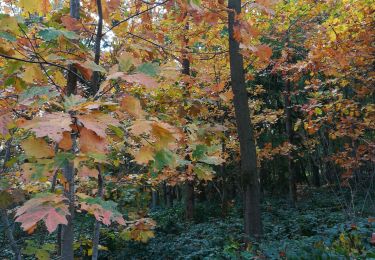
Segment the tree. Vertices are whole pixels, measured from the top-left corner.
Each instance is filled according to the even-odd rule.
[[[246,89],[242,54],[240,53],[239,42],[236,40],[234,31],[237,24],[236,18],[241,12],[241,0],[230,0],[228,4],[229,12],[228,18],[229,40],[230,69],[231,71],[231,83],[234,96],[233,100],[235,109],[238,135],[240,145],[241,163],[241,172],[242,184],[244,188],[244,208],[245,234],[249,236],[253,236],[258,239],[262,236],[262,228],[260,202],[260,191],[257,167],[256,150],[248,103],[248,95]]]

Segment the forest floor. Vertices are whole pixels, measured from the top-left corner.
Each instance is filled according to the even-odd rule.
[[[276,259],[375,259],[375,218],[375,204],[372,199],[374,194],[358,194],[352,202],[350,193],[337,191],[331,188],[307,190],[300,198],[295,209],[289,207],[286,199],[272,197],[263,199],[263,209],[264,239],[259,243],[253,243],[245,249],[242,243],[242,226],[241,209],[234,206],[229,215],[224,218],[220,216],[221,212],[220,205],[213,203],[197,203],[194,223],[184,222],[183,205],[177,205],[169,209],[161,209],[152,213],[154,219],[158,222],[155,237],[146,244],[127,242],[121,245],[117,243],[113,249],[118,252],[115,259]]]
[[[263,201],[263,213],[264,237],[260,243],[253,242],[245,249],[243,242],[241,208],[235,204],[228,212],[227,216],[223,217],[219,203],[209,202],[197,202],[195,212],[195,218],[193,222],[184,221],[184,209],[182,204],[176,204],[170,208],[160,208],[151,212],[151,217],[155,219],[157,223],[154,237],[146,243],[125,241],[115,234],[102,230],[101,239],[101,259],[145,259],[149,260],[172,259],[375,259],[375,211],[374,194],[366,193],[359,193],[351,200],[350,192],[341,192],[328,187],[317,189],[310,189],[301,194],[296,208],[289,208],[286,198],[266,196]],[[79,244],[76,248],[77,255],[81,255],[81,259],[92,259],[86,255],[90,246],[90,238],[93,222],[86,215],[76,216],[81,224],[80,229],[75,232],[80,235]],[[10,259],[10,251],[2,231],[0,237],[0,248],[4,248],[0,254],[0,259]],[[55,233],[47,236],[40,234],[41,245],[47,247],[50,239],[53,244]]]

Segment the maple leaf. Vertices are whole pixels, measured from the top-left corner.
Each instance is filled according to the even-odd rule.
[[[135,158],[133,159],[139,164],[147,164],[149,161],[154,159],[154,153],[155,153],[153,148],[149,146],[142,146],[139,151],[133,154]]]
[[[71,123],[71,118],[69,114],[56,112],[46,114],[41,117],[36,117],[31,120],[18,120],[18,126],[22,128],[30,130],[35,132],[36,137],[43,137],[47,136],[54,141],[58,143],[63,139],[63,132],[67,131],[71,131],[70,125]]]
[[[61,141],[60,141],[58,145],[60,149],[64,149],[62,150],[67,151],[71,150],[73,143],[71,136],[71,132],[65,131],[63,133],[63,137]]]
[[[94,113],[82,115],[78,115],[77,117],[82,124],[88,129],[92,130],[93,131],[99,136],[105,139],[106,135],[105,131],[108,127],[108,125],[119,126],[120,124],[118,120],[112,117],[108,114],[101,113],[97,112]]]
[[[68,206],[65,202],[67,201],[66,197],[60,195],[48,193],[44,193],[36,195],[36,197],[25,202],[23,206],[17,209],[16,213],[16,217],[15,221],[21,223],[21,227],[25,230],[28,230],[32,228],[40,221],[44,221],[48,231],[51,233],[55,230],[59,224],[68,224],[66,216],[70,215]]]
[[[110,200],[106,201],[100,198],[93,198],[84,194],[77,194],[80,198],[80,205],[82,210],[86,211],[90,214],[94,215],[97,220],[108,226],[112,222],[116,222],[121,225],[126,225],[125,221],[123,218],[121,213],[117,211],[116,206],[117,208],[117,203]]]
[[[80,131],[80,135],[79,142],[80,151],[84,153],[91,153],[106,154],[108,150],[107,149],[107,143],[105,139],[99,136],[93,131],[86,128],[82,128]]]
[[[143,110],[140,102],[139,99],[129,95],[126,95],[121,101],[120,105],[122,109],[123,109],[135,118],[140,119],[144,118],[144,116],[145,112]]]
[[[28,157],[45,158],[50,158],[54,156],[55,155],[54,151],[43,138],[29,138],[21,142],[21,146],[22,148],[25,152]]]
[[[158,84],[156,80],[153,78],[147,75],[142,73],[130,74],[128,75],[122,72],[116,72],[107,77],[107,79],[120,79],[130,83],[133,83],[142,85],[149,89],[153,89],[157,88]]]
[[[63,25],[64,25],[67,30],[74,31],[78,31],[83,28],[82,27],[82,26],[78,20],[70,16],[66,15],[66,16],[61,17],[61,21]]]

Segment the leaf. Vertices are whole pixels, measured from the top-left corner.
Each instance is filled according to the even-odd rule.
[[[176,159],[173,153],[166,149],[162,149],[157,152],[156,153],[154,157],[155,165],[156,169],[160,171],[166,166],[171,166],[175,165],[176,161]]]
[[[79,36],[73,32],[71,31],[58,30],[52,27],[49,28],[40,30],[39,32],[39,36],[45,40],[48,41],[56,40],[59,36],[63,36],[67,38],[72,40],[79,39]]]
[[[81,65],[88,69],[93,70],[91,71],[96,71],[104,73],[107,73],[107,71],[101,66],[97,64],[93,61],[87,61],[81,64]]]
[[[79,71],[86,80],[91,80],[93,72],[91,69],[87,68],[79,63],[75,63],[74,65]]]
[[[79,31],[82,27],[82,26],[78,20],[68,15],[61,17],[61,19],[62,23],[67,30],[74,31]]]
[[[2,38],[12,42],[14,42],[18,39],[15,36],[7,32],[4,32],[0,31],[0,38]]]
[[[88,129],[92,130],[93,131],[99,136],[105,138],[106,136],[105,130],[108,128],[108,125],[118,126],[120,125],[119,121],[108,114],[106,114],[98,112],[92,112],[94,113],[83,115],[78,115],[77,117],[82,124]]]
[[[128,95],[122,99],[120,104],[121,108],[134,117],[134,118],[139,119],[143,119],[145,115],[145,113],[142,108],[140,101],[136,98],[132,96]]]
[[[43,138],[35,138],[31,137],[21,142],[21,146],[25,153],[28,157],[45,158],[50,158],[54,156],[55,154],[54,150],[51,148]]]
[[[64,151],[68,151],[72,149],[73,142],[71,136],[71,132],[66,131],[64,132],[63,133],[63,137],[61,141],[60,141],[58,145],[60,149],[63,149]]]
[[[41,97],[45,97],[49,99],[54,97],[59,96],[59,94],[54,87],[50,87],[46,86],[42,87],[35,86],[33,87],[28,88],[20,95],[19,99],[19,103],[27,105],[28,104],[35,99]]]
[[[148,162],[154,159],[154,150],[152,147],[148,146],[142,146],[139,151],[134,154],[134,160],[139,164],[148,164]]]
[[[152,89],[157,88],[158,84],[153,78],[149,76],[142,73],[136,73],[138,74],[124,75],[121,78],[121,79],[130,83],[133,83],[143,85],[147,88]]]
[[[154,63],[144,63],[140,65],[139,65],[136,70],[137,71],[139,72],[147,75],[153,77],[157,76],[158,72],[159,69],[158,64]]]
[[[82,128],[80,131],[80,135],[79,142],[80,151],[84,153],[92,153],[105,154],[108,152],[107,147],[107,143],[104,138],[103,138],[99,136],[93,131],[86,128]]]
[[[24,72],[22,75],[22,79],[27,83],[34,84],[40,82],[45,82],[45,76],[41,69],[38,65],[34,64],[28,64],[24,66]]]
[[[130,74],[126,74],[123,72],[115,72],[107,77],[107,80],[114,79],[120,79],[127,82],[145,86],[145,87],[149,89],[153,89],[157,88],[158,84],[155,79],[147,75],[142,73]]]
[[[17,17],[1,14],[0,15],[0,30],[5,33],[6,32],[16,33],[19,31],[18,22],[16,18]]]
[[[43,220],[45,223],[48,231],[51,233],[55,230],[59,224],[68,224],[66,216],[70,215],[68,205],[65,203],[67,200],[64,196],[55,194],[47,193],[38,194],[35,198],[29,200],[21,207],[17,209],[16,213],[16,217],[15,221],[21,223],[21,227],[25,230],[27,230],[31,228],[39,222]]]
[[[197,176],[199,180],[211,181],[213,179],[214,173],[213,169],[210,166],[199,163],[197,163],[194,167],[194,172]]]
[[[58,143],[63,139],[63,132],[67,131],[70,132],[71,130],[70,126],[71,122],[70,114],[56,112],[46,114],[41,117],[36,117],[31,120],[21,120],[17,122],[19,127],[33,131],[36,135],[36,137],[43,137],[47,136],[54,141]]]
[[[32,13],[37,13],[44,16],[50,12],[51,10],[51,6],[49,0],[41,0],[34,2],[36,1],[26,0],[19,0],[19,6],[24,9],[24,12],[34,14]]]
[[[119,70],[122,72],[128,72],[133,65],[134,63],[134,59],[132,55],[130,53],[126,52],[122,54],[117,58],[117,59],[119,63]]]
[[[81,207],[81,209],[86,211],[89,213],[94,215],[96,219],[97,220],[108,226],[112,222],[116,222],[121,225],[125,225],[125,221],[123,218],[121,213],[117,211],[116,206],[117,208],[117,203],[110,201],[111,200],[106,201],[101,198],[93,198],[86,195],[81,195],[80,203]]]

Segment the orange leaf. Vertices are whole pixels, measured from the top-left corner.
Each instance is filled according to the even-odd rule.
[[[63,149],[63,150],[67,151],[71,149],[73,144],[71,136],[71,132],[69,132],[65,131],[64,133],[63,131],[63,137],[61,141],[59,143],[59,148]]]
[[[107,143],[105,139],[100,137],[93,131],[87,129],[87,128],[83,128],[80,130],[80,134],[79,143],[80,151],[84,153],[93,153],[106,154],[107,152]]]
[[[139,99],[129,95],[127,95],[122,99],[120,104],[121,108],[134,117],[138,119],[140,119],[144,118],[144,116],[145,112],[142,109],[141,103],[140,103]]]

